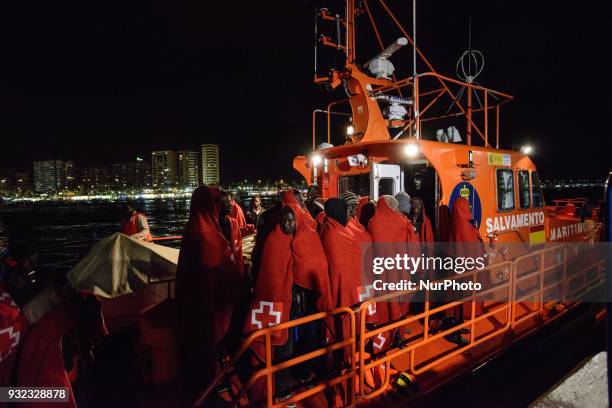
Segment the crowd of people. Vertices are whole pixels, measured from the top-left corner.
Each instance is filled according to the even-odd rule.
[[[265,210],[261,209],[261,198],[256,196],[246,216],[228,193],[209,187],[200,187],[193,193],[190,216],[183,238],[177,272],[176,299],[178,304],[179,336],[184,373],[194,392],[200,391],[219,374],[223,357],[233,352],[242,338],[257,330],[315,313],[343,307],[353,307],[368,299],[362,276],[362,249],[368,243],[392,243],[386,250],[393,251],[393,245],[433,243],[435,239],[431,222],[422,200],[402,192],[394,196],[383,196],[375,203],[367,197],[360,197],[350,191],[337,198],[320,199],[316,186],[310,186],[305,201],[298,190],[284,191],[272,207]],[[302,354],[327,343],[350,336],[348,319],[327,320],[322,324],[307,324],[288,329],[273,331],[271,337],[274,359],[284,359],[295,353]],[[469,204],[464,198],[455,200],[451,217],[453,230],[447,239],[465,242],[482,242],[477,229],[472,225]],[[291,396],[291,387],[295,382],[306,383],[317,373],[316,364],[304,363],[275,373],[275,396],[281,401]],[[366,324],[380,325],[400,319],[410,313],[408,301],[379,303],[368,312]],[[256,231],[251,268],[244,268],[241,237]],[[251,344],[250,367],[261,367],[264,361],[265,345],[262,337]],[[388,332],[371,343],[372,352],[386,351],[400,336],[395,332]],[[251,399],[257,400],[265,397],[265,388],[261,380],[252,387]],[[462,310],[457,310],[444,318],[445,324],[457,324],[463,317]],[[336,369],[353,358],[345,351],[334,357]],[[466,342],[459,331],[446,338],[459,345]]]

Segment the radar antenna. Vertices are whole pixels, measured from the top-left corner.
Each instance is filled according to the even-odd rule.
[[[461,80],[469,84],[477,84],[476,79],[483,71],[485,64],[484,54],[480,50],[472,49],[471,42],[471,30],[472,23],[469,17],[468,40],[468,49],[462,53],[457,62],[456,67],[456,76]],[[446,112],[447,113],[451,110],[456,103],[460,101],[465,92],[466,87],[462,86],[458,93],[456,98],[449,107]],[[480,107],[482,108],[482,104],[477,92],[472,90]],[[471,100],[471,94],[467,97]]]

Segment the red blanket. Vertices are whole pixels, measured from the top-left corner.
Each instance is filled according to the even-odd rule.
[[[243,272],[242,243],[238,222],[230,217],[232,225],[230,243],[224,236],[218,222],[220,207],[220,194],[218,189],[201,186],[194,191],[191,202],[190,216],[183,236],[177,269],[176,296],[178,310],[179,336],[182,360],[182,367],[195,390],[208,384],[216,374],[219,367],[222,340],[227,336],[236,339],[240,333],[230,333],[230,324],[234,321],[231,327],[240,330],[244,310],[240,308],[246,296],[246,280]]]
[[[330,292],[327,261],[319,238],[315,230],[306,222],[304,214],[300,207],[295,204],[289,204],[296,218],[296,231],[294,236],[285,235],[278,224],[272,233],[268,236],[264,245],[262,261],[244,331],[249,332],[266,327],[272,326],[289,320],[292,300],[292,284],[317,292],[319,296],[317,304],[320,311],[324,311],[329,308],[330,300]],[[272,339],[273,345],[283,345],[287,339],[287,330],[275,333]],[[262,350],[257,346],[253,349],[260,354]]]
[[[455,243],[452,246],[453,255],[457,257],[478,257],[484,254],[484,249],[483,242],[478,229],[470,222],[472,217],[469,201],[463,198],[459,198],[454,201],[451,216],[451,230],[449,238],[449,242]],[[462,317],[466,319],[471,316],[471,301],[463,304],[463,312],[461,312],[461,307],[454,308],[453,313],[460,321]],[[480,301],[476,303],[476,316],[481,315],[483,310],[483,302]],[[481,274],[483,287],[485,288],[489,286],[490,282],[486,274]]]
[[[68,334],[85,334],[89,340],[95,343],[101,340],[107,333],[101,312],[101,303],[93,294],[81,293],[75,298],[67,301],[56,306],[32,327],[24,338],[23,347],[18,361],[17,382],[17,387],[66,387],[69,392],[69,402],[52,404],[58,407],[76,407],[76,405],[64,364],[61,345],[62,337]],[[42,403],[31,403],[19,405],[30,407],[46,407],[50,404]]]
[[[16,356],[29,326],[28,322],[20,310],[2,284],[0,282],[0,386],[8,386],[12,385],[12,378],[16,361]]]
[[[412,224],[400,213],[390,208],[385,199],[379,199],[374,215],[367,225],[374,243],[381,244],[374,247],[374,255],[380,257],[394,257],[398,254],[408,254],[414,256],[419,256],[418,249],[415,244],[419,242]],[[409,302],[399,302],[397,298],[383,302],[377,303],[376,308],[378,319],[378,324],[382,324],[399,319],[408,313]],[[373,343],[375,351],[386,350],[391,344],[390,340],[393,333],[383,333],[377,337]],[[387,282],[396,282],[402,279],[407,279],[409,275],[391,269],[380,276]]]
[[[330,291],[327,261],[318,234],[306,220],[305,214],[297,204],[288,204],[296,217],[296,230],[293,236],[284,233],[279,224],[266,238],[260,267],[256,282],[250,309],[248,313],[244,331],[250,332],[289,321],[292,303],[292,289],[294,284],[318,293],[318,311],[328,310],[330,302]],[[251,344],[251,348],[260,360],[254,359],[254,364],[258,365],[265,357],[265,344],[263,336]],[[282,345],[287,342],[288,330],[275,331],[271,339],[273,345]],[[251,390],[251,399],[258,400],[264,396],[264,383],[258,380]]]
[[[324,221],[320,234],[322,243],[328,260],[332,303],[331,308],[344,307],[352,307],[368,299],[372,294],[371,288],[367,288],[362,279],[362,248],[371,242],[369,234],[364,230],[359,233],[348,226],[343,226],[328,215]],[[345,338],[348,334],[348,320],[343,319],[341,327],[336,327],[343,333],[336,333],[336,337]],[[368,312],[368,321],[373,321],[375,317],[375,311],[373,307]]]
[[[282,206],[293,205],[297,206],[304,215],[304,219],[306,223],[316,230],[317,228],[317,222],[308,211],[304,210],[301,206],[296,197],[297,190],[286,190],[281,193],[281,200]]]

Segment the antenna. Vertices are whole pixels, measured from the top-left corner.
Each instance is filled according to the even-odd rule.
[[[318,46],[319,42],[318,33],[318,19],[319,19],[318,15],[319,11],[317,7],[315,5],[314,22],[314,72],[315,78],[318,73]]]
[[[470,84],[475,83],[476,78],[482,73],[485,63],[485,59],[483,53],[476,49],[472,49],[471,43],[472,33],[472,21],[470,15],[468,26],[468,49],[462,53],[457,62],[456,67],[456,76],[463,81]],[[451,103],[446,112],[447,114],[461,98],[466,91],[466,87],[462,86],[455,100]],[[478,95],[477,92],[471,90],[467,92],[473,92],[481,108],[482,104]]]

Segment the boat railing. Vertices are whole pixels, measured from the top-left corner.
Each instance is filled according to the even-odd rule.
[[[434,72],[424,72],[415,76],[393,82],[386,86],[375,88],[370,92],[371,96],[393,92],[400,92],[405,87],[404,93],[412,95],[414,99],[413,103],[415,114],[409,119],[405,121],[400,133],[407,136],[422,135],[421,128],[423,123],[440,121],[460,117],[465,117],[465,131],[466,137],[465,144],[473,145],[472,135],[476,133],[484,146],[499,148],[500,140],[501,106],[512,100],[512,96],[495,90],[483,87],[477,84],[460,81]],[[351,116],[350,114],[331,109],[337,105],[348,104],[350,99],[341,99],[328,104],[326,110],[317,109],[312,112],[312,149],[316,150],[317,142],[322,141],[317,136],[317,114],[327,114],[326,136],[324,140],[328,143],[332,143],[332,136],[331,115]],[[463,88],[460,92],[466,94],[467,105],[463,105],[460,101],[461,97],[459,93],[455,94],[452,89],[453,86]],[[448,109],[436,109],[436,105],[444,103]],[[432,87],[431,83],[438,84]]]
[[[474,291],[459,299],[444,303],[432,301],[432,291],[422,290],[424,307],[422,312],[372,328],[366,325],[367,309],[374,304],[415,294],[419,291],[403,291],[391,293],[365,301],[354,309],[342,308],[305,317],[259,330],[250,335],[215,379],[195,402],[200,406],[217,386],[230,372],[233,366],[255,340],[263,338],[265,345],[265,367],[255,372],[232,399],[237,404],[258,379],[266,378],[266,407],[272,407],[302,400],[342,382],[347,382],[347,397],[350,405],[374,398],[389,389],[391,378],[391,361],[408,353],[408,374],[419,375],[497,336],[504,335],[518,335],[530,319],[537,326],[556,319],[578,304],[581,296],[600,286],[604,280],[605,260],[595,251],[589,253],[588,245],[576,242],[577,246],[553,245],[513,259],[490,265],[484,268],[444,279],[480,281],[487,276],[492,280],[490,287],[478,292]],[[273,364],[272,333],[341,314],[349,316],[351,336],[297,357]],[[322,380],[313,387],[295,394],[288,400],[275,405],[272,378],[274,373],[317,357],[330,354],[344,347],[351,347],[351,367],[334,378]],[[422,332],[408,333],[400,344],[393,344],[389,350],[375,354],[366,353],[366,346],[381,334],[399,329],[417,322],[422,323]],[[459,324],[431,334],[431,323],[433,319],[446,315],[454,308],[462,308],[467,304],[472,312]],[[449,342],[447,347],[442,347],[437,354],[425,356],[424,349],[436,342],[444,342],[446,337],[463,329],[469,329],[468,342],[459,346]],[[366,387],[366,377],[373,372],[383,373],[379,386]],[[477,313],[476,304],[483,305],[481,314]]]
[[[552,200],[553,204],[558,207],[565,206],[569,204],[575,205],[577,207],[581,207],[588,203],[590,199],[586,198],[567,198],[565,199],[558,199]]]
[[[265,354],[263,358],[264,368],[258,370],[253,373],[238,392],[232,398],[237,404],[255,384],[259,380],[265,380],[266,398],[266,407],[274,407],[273,394],[273,375],[278,371],[292,367],[312,359],[328,355],[337,350],[341,350],[348,347],[352,356],[356,353],[355,326],[355,314],[351,308],[343,307],[327,312],[323,312],[303,317],[276,325],[254,331],[244,340],[239,348],[207,388],[200,395],[195,402],[195,406],[201,406],[214,390],[217,385],[228,375],[233,367],[246,353],[253,344],[263,339]],[[273,364],[273,354],[272,337],[281,331],[318,321],[343,316],[348,319],[350,334],[347,339],[337,339],[334,343],[323,346],[304,354]],[[293,395],[291,399],[283,402],[283,404],[301,400],[341,383],[355,377],[355,359],[351,359],[351,363],[348,369],[331,381],[323,381],[303,392]]]
[[[175,235],[173,236],[162,236],[154,237],[153,236],[152,241],[155,242],[172,241],[181,240],[183,236],[179,235]]]

